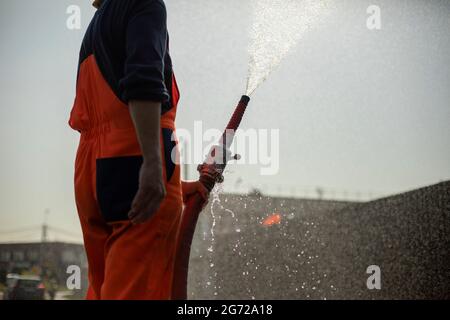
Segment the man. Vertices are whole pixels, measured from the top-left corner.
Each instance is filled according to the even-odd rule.
[[[175,120],[179,94],[169,53],[165,6],[162,0],[96,0],[93,5],[98,9],[89,26],[81,47],[75,100],[69,123],[72,128],[80,132],[80,140],[75,165],[75,196],[89,264],[89,280],[88,299],[170,299],[177,229],[181,214],[183,197],[187,198],[198,192],[206,199],[207,191],[200,182],[182,183],[180,179],[180,166],[174,158],[178,157],[176,137],[174,140]]]

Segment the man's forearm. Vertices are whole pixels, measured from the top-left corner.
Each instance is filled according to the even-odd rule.
[[[144,159],[144,163],[150,164],[161,163],[160,136],[161,103],[149,101],[129,101],[129,107],[130,113],[134,124],[137,135],[142,151]]]
[[[130,112],[141,148],[144,160],[140,170],[139,181],[139,188],[134,199],[128,216],[133,224],[144,223],[157,211],[166,194],[163,178],[163,173],[160,144],[160,129],[161,103],[157,103],[149,101],[130,101],[129,106]]]

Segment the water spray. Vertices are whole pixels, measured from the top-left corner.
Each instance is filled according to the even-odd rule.
[[[270,74],[281,62],[286,55],[325,11],[327,4],[330,0],[253,0],[254,8],[254,23],[250,33],[251,43],[249,49],[250,59],[248,73],[246,94],[242,97],[217,145],[213,147],[207,156],[205,162],[198,166],[201,182],[211,193],[216,183],[222,183],[224,179],[223,174],[227,164],[231,160],[239,160],[239,155],[231,156],[230,147],[250,100],[250,95],[267,79]],[[187,285],[189,261],[191,246],[198,218],[205,204],[200,195],[193,195],[185,205],[178,231],[176,246],[176,254],[174,264],[174,276],[172,286],[172,299],[179,300],[187,300]],[[275,216],[266,224],[271,225],[279,222],[279,217]]]
[[[332,5],[332,0],[251,0],[253,16],[253,23],[250,29],[250,44],[248,48],[249,60],[247,87],[246,95],[250,96],[269,76],[281,63],[284,59],[307,33],[312,28],[318,24],[320,20],[324,18]]]

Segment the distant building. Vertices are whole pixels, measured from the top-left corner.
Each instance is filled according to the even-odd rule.
[[[87,261],[83,245],[58,242],[43,242],[39,243],[10,243],[0,244],[0,283],[5,283],[7,273],[27,274],[32,273],[40,275],[44,278],[53,279],[61,286],[65,286],[68,275],[66,272],[69,265],[78,265],[81,270],[82,282],[82,286],[87,283]]]
[[[401,194],[367,202],[351,202],[264,196],[258,189],[248,195],[222,194],[217,198],[212,198],[209,204],[200,215],[191,249],[188,285],[188,299],[450,299],[450,271],[448,267],[450,235],[450,181]],[[10,271],[18,273],[36,270],[53,277],[63,286],[67,278],[66,270],[69,265],[79,265],[82,270],[82,289],[86,290],[87,264],[83,245],[45,242],[44,243],[0,244],[0,283]],[[382,273],[382,290],[369,290],[367,286],[367,268],[372,265],[379,266]],[[77,297],[82,297],[81,291]]]

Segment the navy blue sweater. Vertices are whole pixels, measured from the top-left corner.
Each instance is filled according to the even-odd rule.
[[[81,47],[79,65],[92,54],[94,55],[98,66],[105,79],[118,98],[126,104],[131,100],[145,100],[160,101],[163,105],[162,112],[169,110],[171,106],[172,72],[172,63],[169,55],[166,8],[163,0],[104,0],[101,6],[97,11],[88,28]]]

